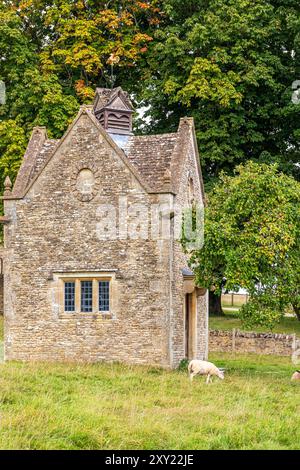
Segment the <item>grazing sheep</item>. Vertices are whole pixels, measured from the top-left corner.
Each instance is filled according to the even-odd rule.
[[[198,360],[193,360],[189,363],[188,368],[189,376],[191,381],[192,381],[194,376],[199,374],[200,375],[205,375],[207,376],[206,383],[207,384],[212,381],[212,376],[216,376],[223,380],[224,378],[224,372],[216,367],[214,364],[206,361]]]
[[[296,371],[295,371],[291,378],[292,381],[300,381],[300,371],[298,370]]]

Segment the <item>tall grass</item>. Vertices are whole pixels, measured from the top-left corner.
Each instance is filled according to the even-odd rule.
[[[300,449],[300,386],[289,381],[294,368],[287,358],[256,356],[234,356],[213,354],[211,359],[226,369],[226,379],[222,381],[217,380],[207,386],[203,378],[196,378],[192,386],[188,380],[186,371],[166,371],[154,368],[126,366],[115,364],[76,365],[7,363],[0,365],[0,449]]]

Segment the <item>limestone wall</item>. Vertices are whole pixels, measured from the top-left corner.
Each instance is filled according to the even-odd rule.
[[[173,367],[177,366],[185,355],[185,322],[183,305],[184,303],[184,296],[182,268],[188,267],[188,257],[183,252],[180,241],[175,241],[173,250],[174,256],[172,271],[172,287],[173,299],[171,325],[171,339],[173,346],[173,354],[171,360]],[[181,129],[184,135],[185,148],[178,149],[183,155],[186,151],[188,157],[182,166],[178,166],[174,171],[176,175],[179,189],[175,199],[175,206],[185,208],[191,205],[189,198],[193,197],[201,207],[204,203],[199,176],[197,169],[197,159],[194,139],[191,130],[192,121],[188,118]],[[197,292],[196,306],[197,312],[197,322],[195,334],[195,342],[194,357],[201,359],[207,359],[208,350],[208,292],[201,295]],[[194,194],[190,194],[189,181],[193,180],[193,190]],[[177,163],[180,158],[178,154]]]
[[[209,352],[226,352],[249,353],[289,356],[300,346],[300,339],[295,336],[297,335],[274,334],[264,333],[244,332],[234,329],[231,331],[210,330],[209,335]]]

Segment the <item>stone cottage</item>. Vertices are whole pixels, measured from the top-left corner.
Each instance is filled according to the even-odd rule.
[[[93,106],[83,106],[65,134],[60,140],[49,139],[45,127],[34,127],[23,161],[13,188],[8,177],[5,183],[4,202],[4,246],[3,255],[5,338],[5,359],[31,361],[120,361],[129,363],[176,367],[183,358],[203,358],[207,356],[208,334],[207,291],[195,287],[193,274],[188,268],[186,257],[175,233],[174,208],[185,208],[196,202],[201,208],[204,200],[203,185],[192,118],[181,118],[177,133],[147,136],[135,136],[132,132],[133,109],[127,93],[119,87],[111,90],[98,88]]]

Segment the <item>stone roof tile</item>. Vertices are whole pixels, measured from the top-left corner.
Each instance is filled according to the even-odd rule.
[[[120,156],[123,155],[138,179],[144,182],[147,191],[156,193],[165,192],[171,192],[176,193],[178,189],[178,179],[181,173],[181,167],[187,151],[187,145],[189,138],[189,133],[192,128],[193,121],[190,119],[181,119],[178,131],[175,133],[170,133],[157,135],[135,136],[131,135],[123,149],[119,148]],[[61,140],[51,140],[47,138],[46,130],[43,128],[35,128],[28,146],[21,169],[20,169],[11,198],[21,196],[25,193],[51,159],[59,145],[61,144],[71,128],[68,131]],[[93,114],[92,110],[86,107],[80,111],[77,120],[82,112],[86,112],[91,118],[95,124],[101,127]],[[115,145],[113,141],[110,142]]]
[[[39,153],[37,155],[32,169],[28,183],[29,185],[31,182],[36,176],[40,171],[49,158],[50,158],[59,142],[59,140],[49,139],[45,141],[45,142]]]
[[[128,159],[137,169],[141,175],[148,184],[156,193],[164,190],[166,171],[170,169],[172,158],[178,135],[177,133],[168,133],[170,134],[139,136],[130,136],[126,144],[123,149]]]

